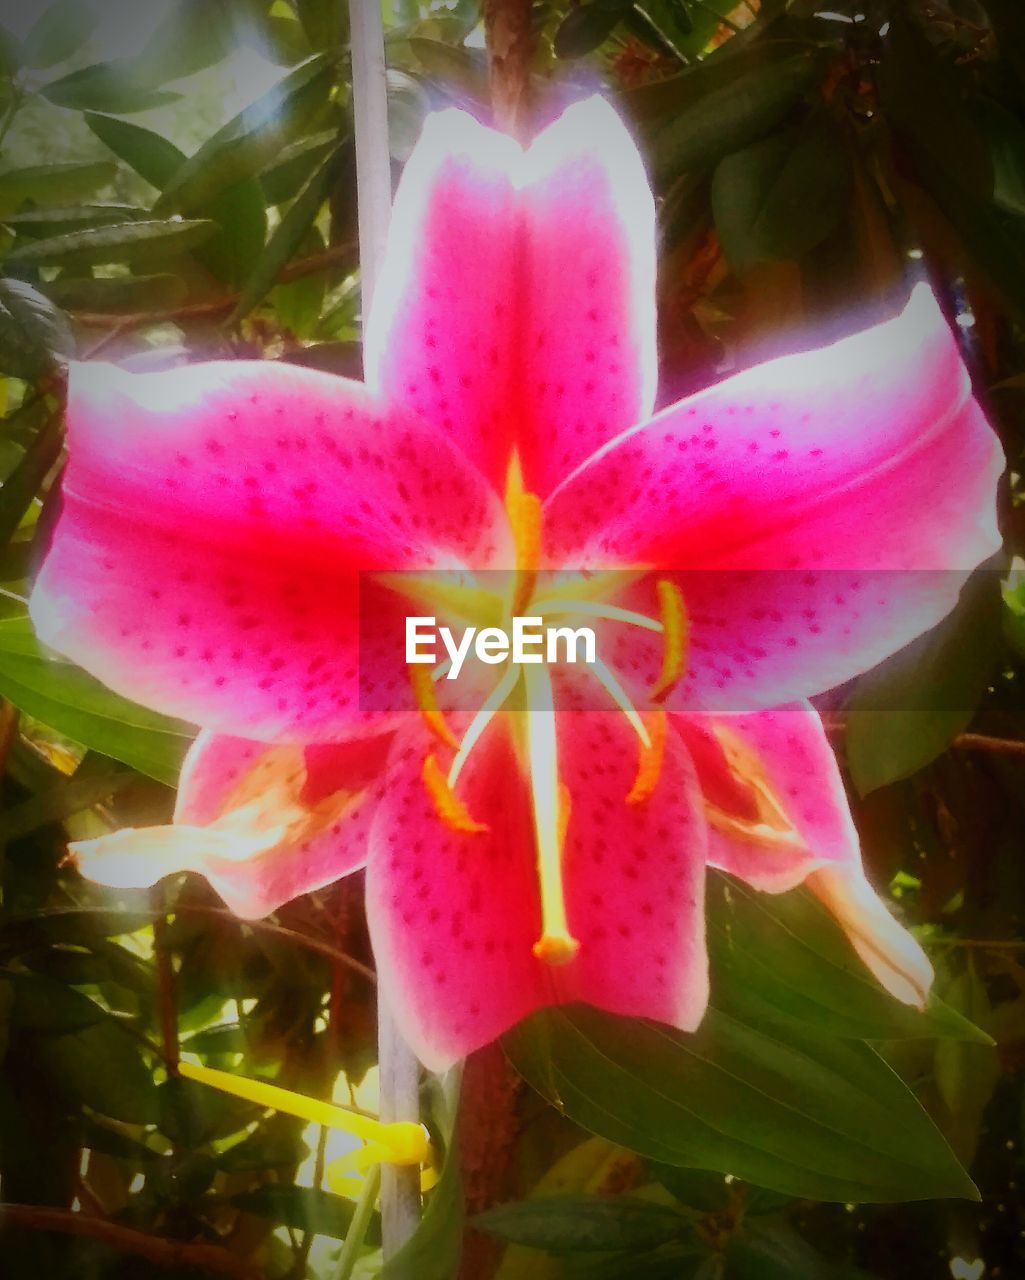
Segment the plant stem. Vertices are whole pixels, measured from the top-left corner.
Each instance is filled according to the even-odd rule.
[[[339,1257],[339,1263],[336,1280],[350,1280],[359,1257],[374,1210],[381,1182],[381,1166],[375,1163],[367,1171],[352,1220],[346,1233]]]
[[[391,169],[388,133],[386,67],[380,0],[349,0],[349,6],[362,306],[364,332],[384,256],[391,203]],[[419,1071],[416,1059],[405,1043],[379,988],[378,997],[378,1035],[380,1086],[380,1117],[385,1122],[418,1120],[419,1116]],[[382,1251],[386,1260],[397,1253],[417,1228],[420,1209],[419,1169],[390,1166],[381,1172]]]

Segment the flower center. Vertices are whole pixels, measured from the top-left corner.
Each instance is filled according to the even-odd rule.
[[[580,949],[567,921],[563,875],[564,847],[570,809],[570,794],[560,778],[557,724],[551,670],[544,664],[517,665],[509,661],[459,739],[439,708],[434,686],[449,668],[446,662],[433,669],[417,664],[409,667],[414,694],[423,718],[442,746],[453,753],[446,772],[434,751],[425,758],[422,774],[424,787],[440,820],[452,829],[471,835],[489,830],[459,794],[459,781],[473,750],[495,716],[504,709],[514,712],[509,719],[530,786],[541,910],[541,933],[532,951],[540,960],[553,965],[569,963]],[[632,625],[664,636],[661,670],[649,697],[661,702],[686,672],[688,635],[687,616],[680,590],[667,580],[657,583],[660,617],[653,618],[616,605],[606,597],[623,586],[624,572],[560,577],[556,585],[540,575],[542,555],[542,505],[537,495],[524,489],[514,463],[506,492],[506,508],[516,551],[516,566],[499,599],[494,592],[469,588],[423,587],[436,603],[443,599],[467,621],[507,622],[514,616],[540,616],[546,624],[550,618],[578,617]],[[636,778],[623,803],[642,806],[653,794],[661,776],[666,734],[666,714],[659,705],[641,714],[614,673],[600,658],[587,667],[635,732],[640,746]]]

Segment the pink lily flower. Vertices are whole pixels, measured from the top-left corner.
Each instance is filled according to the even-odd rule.
[[[203,363],[172,372],[131,375],[105,364],[77,365],[70,380],[64,509],[30,606],[40,636],[122,694],[203,726],[184,768],[174,826],[118,833],[77,847],[83,872],[111,886],[144,886],[181,869],[202,873],[238,915],[252,918],[366,865],[367,908],[382,987],[420,1059],[441,1069],[546,1003],[576,1000],[690,1029],[699,1025],[709,995],[702,891],[707,864],[773,893],[806,882],[834,911],[863,961],[897,999],[922,1005],[932,977],[928,960],[868,885],[836,762],[809,698],[867,669],[948,613],[967,574],[998,547],[993,498],[1002,454],[973,397],[954,341],[928,288],[919,285],[902,315],[830,346],[754,367],[652,415],[656,385],[654,205],[637,149],[613,110],[594,98],[572,107],[526,149],[455,110],[429,118],[399,186],[385,272],[365,329],[366,384],[270,362]],[[450,569],[466,584],[455,611],[486,626],[512,611],[594,623],[601,660],[587,675],[540,667],[494,669],[480,705],[441,709],[443,681],[409,679],[390,628],[425,607],[401,591],[432,592],[440,616],[453,602],[438,585]],[[474,573],[512,568],[504,600]]]

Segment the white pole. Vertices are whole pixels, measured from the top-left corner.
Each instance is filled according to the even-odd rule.
[[[361,285],[361,305],[365,327],[386,244],[391,202],[391,176],[387,113],[386,68],[380,0],[349,0]],[[419,1066],[379,993],[378,1003],[380,1094],[380,1118],[386,1122],[419,1120]],[[417,1227],[420,1213],[419,1170],[382,1166],[381,1200],[384,1259],[394,1256]]]

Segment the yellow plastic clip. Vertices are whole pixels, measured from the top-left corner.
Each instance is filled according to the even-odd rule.
[[[330,1128],[343,1131],[361,1140],[365,1145],[331,1164],[328,1183],[335,1189],[335,1182],[345,1195],[359,1192],[360,1178],[345,1178],[346,1174],[364,1173],[373,1163],[388,1163],[403,1166],[428,1166],[421,1175],[422,1190],[438,1181],[432,1168],[433,1152],[426,1128],[419,1123],[408,1121],[387,1123],[333,1103],[328,1103],[261,1081],[180,1060],[177,1068],[181,1076],[257,1104]]]

